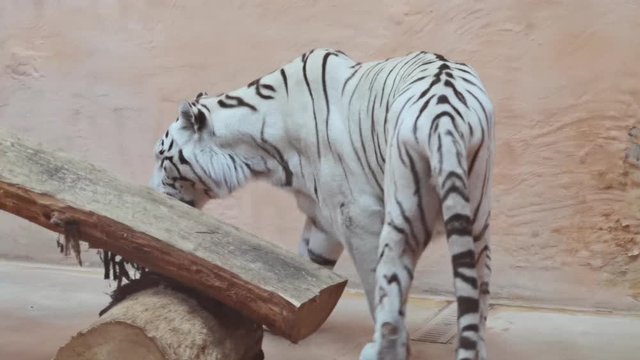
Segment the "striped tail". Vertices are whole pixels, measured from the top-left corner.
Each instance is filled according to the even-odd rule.
[[[432,172],[437,192],[440,198],[446,235],[452,261],[454,285],[458,308],[458,348],[457,359],[475,360],[478,348],[480,323],[479,277],[475,267],[476,253],[472,233],[473,223],[468,184],[466,153],[463,140],[453,129],[443,129],[434,136],[431,146],[432,162]]]

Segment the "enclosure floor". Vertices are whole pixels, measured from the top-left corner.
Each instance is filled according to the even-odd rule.
[[[97,313],[108,301],[106,293],[111,290],[106,283],[101,281],[101,272],[95,270],[12,262],[0,262],[0,359],[19,359],[24,360],[49,359],[70,336],[96,319]],[[570,309],[555,309],[496,301],[490,313],[487,338],[489,345],[490,358],[494,360],[511,359],[526,360],[530,359],[585,360],[595,359],[636,360],[640,351],[640,314],[623,313]],[[330,318],[315,334],[296,345],[267,333],[263,345],[267,359],[289,360],[342,359],[356,359],[360,349],[370,338],[371,324],[365,300],[361,293],[349,291],[344,294]],[[408,313],[408,327],[414,334],[451,302],[447,299],[425,298],[411,298]],[[413,359],[453,359],[452,344],[436,344],[412,341]]]

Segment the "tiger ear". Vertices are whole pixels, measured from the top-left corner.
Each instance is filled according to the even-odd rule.
[[[202,97],[208,97],[208,93],[206,91],[202,91],[200,92],[196,95],[196,96],[195,100],[197,101]]]
[[[198,132],[204,128],[206,124],[206,116],[199,109],[192,107],[191,103],[184,101],[180,104],[179,110],[180,118],[187,124],[196,132]]]
[[[182,101],[179,107],[179,114],[181,119],[190,124],[194,122],[195,117],[190,104],[186,101]]]

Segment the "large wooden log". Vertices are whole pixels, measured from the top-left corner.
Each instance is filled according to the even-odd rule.
[[[67,224],[73,224],[78,236],[92,246],[112,251],[131,261],[199,290],[267,326],[275,333],[296,342],[311,334],[321,326],[334,308],[346,285],[346,280],[335,273],[312,263],[276,245],[263,240],[144,186],[127,183],[90,164],[27,144],[17,137],[0,132],[0,208],[56,232],[63,232],[60,221],[52,221],[53,216]]]
[[[166,283],[142,278],[125,285],[117,290],[121,296],[105,314],[87,328],[79,332],[57,351],[54,360],[186,360],[264,360],[262,349],[263,327],[233,310],[216,301],[183,288],[177,288]]]

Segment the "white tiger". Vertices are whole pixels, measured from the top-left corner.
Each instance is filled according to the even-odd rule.
[[[409,354],[409,339],[404,321],[406,304],[417,261],[430,240],[434,228],[443,218],[454,271],[454,287],[458,305],[457,360],[487,359],[484,336],[491,274],[489,240],[490,194],[494,153],[494,114],[492,104],[475,71],[467,65],[448,61],[440,55],[420,52],[381,61],[359,63],[337,50],[313,49],[279,69],[239,89],[214,97],[201,92],[194,101],[181,103],[178,117],[155,146],[157,165],[150,183],[154,188],[200,209],[209,199],[224,197],[252,179],[265,179],[295,195],[299,208],[307,217],[298,251],[317,263],[333,269],[345,245],[354,262],[363,285],[375,324],[373,340],[363,348],[359,359],[406,359]]]

